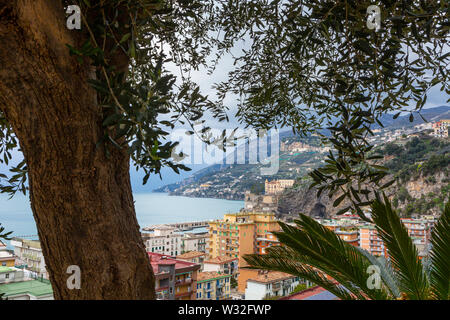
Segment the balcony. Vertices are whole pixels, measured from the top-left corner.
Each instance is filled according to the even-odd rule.
[[[185,279],[177,280],[175,283],[175,285],[184,285],[192,283],[192,278],[187,278]]]
[[[191,292],[181,292],[183,293],[179,293],[175,294],[175,297],[176,299],[190,296],[191,294]]]

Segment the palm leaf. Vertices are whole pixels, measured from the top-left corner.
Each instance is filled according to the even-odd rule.
[[[384,290],[378,289],[369,289],[367,286],[367,275],[366,271],[371,262],[354,247],[350,245],[341,239],[332,231],[324,227],[313,219],[304,215],[300,215],[300,220],[296,220],[298,227],[290,226],[280,222],[283,232],[274,232],[280,242],[291,250],[289,255],[285,256],[284,263],[300,263],[307,266],[315,268],[328,275],[337,281],[355,296],[359,299],[385,299],[389,297]],[[252,261],[254,264],[259,258],[254,257]],[[267,252],[279,249],[271,248]],[[277,250],[276,254],[281,254]]]
[[[426,299],[428,295],[428,282],[422,265],[419,259],[417,250],[408,234],[408,232],[400,220],[397,214],[393,209],[388,199],[384,195],[384,204],[378,196],[372,205],[372,217],[375,223],[380,237],[384,242],[389,252],[389,256],[397,275],[397,282],[401,291],[404,292],[409,299],[422,300]]]
[[[341,299],[346,300],[354,300],[355,296],[351,294],[341,286],[326,278],[326,274],[308,265],[302,263],[293,259],[291,254],[286,247],[271,247],[266,254],[262,255],[253,254],[244,256],[244,259],[251,265],[246,269],[261,269],[284,272],[293,275],[297,276],[303,279],[308,280],[322,287],[335,295]]]
[[[434,298],[444,300],[450,300],[450,224],[450,202],[448,202],[445,207],[444,211],[441,216],[433,231],[431,242],[432,246],[431,257],[431,262],[430,281],[432,294]]]
[[[371,262],[374,265],[378,266],[380,269],[380,275],[383,281],[383,284],[386,286],[393,297],[399,298],[401,295],[398,285],[396,281],[393,269],[389,262],[383,256],[377,257],[371,255],[368,251],[361,248],[358,248]]]

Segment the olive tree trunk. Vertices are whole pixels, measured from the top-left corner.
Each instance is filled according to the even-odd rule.
[[[115,149],[108,158],[95,146],[103,135],[101,107],[97,104],[96,93],[86,82],[96,74],[90,68],[76,63],[65,44],[76,44],[77,31],[66,29],[64,10],[60,1],[48,0],[0,0],[0,109],[15,131],[28,167],[28,171],[31,205],[48,271],[56,299],[154,299],[154,277],[139,230],[135,212],[129,174],[129,157],[126,151]],[[81,289],[69,289],[67,285],[68,267],[75,265],[81,269]]]

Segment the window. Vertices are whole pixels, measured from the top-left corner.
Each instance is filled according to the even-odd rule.
[[[10,278],[9,277],[9,273],[6,273],[5,276],[6,279]]]

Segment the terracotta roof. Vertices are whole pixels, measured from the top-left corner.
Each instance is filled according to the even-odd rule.
[[[179,259],[190,259],[198,257],[205,256],[206,254],[202,252],[195,251],[191,251],[177,256],[176,258]]]
[[[204,261],[204,263],[217,264],[221,264],[233,261],[238,260],[238,258],[224,257],[215,257],[217,258],[213,258],[206,261]]]
[[[282,272],[274,271],[263,271],[252,277],[248,279],[248,281],[252,281],[264,283],[269,283],[278,281],[291,278],[295,277],[293,275]]]
[[[148,252],[149,259],[152,267],[155,274],[158,273],[158,265],[163,264],[167,265],[168,264],[175,264],[175,269],[176,271],[180,271],[184,269],[188,269],[197,270],[200,268],[200,265],[195,263],[185,262],[187,261],[178,260],[166,255],[156,253]]]
[[[231,277],[231,275],[225,274],[221,274],[217,272],[212,271],[210,272],[202,272],[198,273],[197,277],[197,281],[202,281],[206,280],[211,279],[222,277]]]

